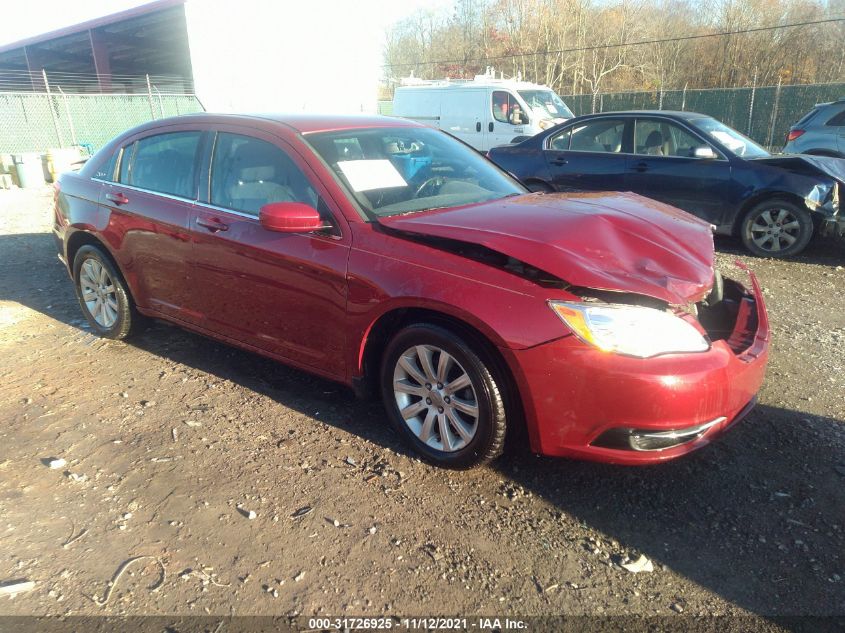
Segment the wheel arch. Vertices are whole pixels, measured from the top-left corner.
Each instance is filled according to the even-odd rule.
[[[117,259],[108,246],[106,242],[87,230],[81,229],[77,229],[67,240],[67,244],[65,248],[69,271],[75,283],[75,279],[74,262],[76,255],[81,248],[88,245],[98,248],[109,260],[112,265],[120,276],[127,292],[133,304],[137,304],[135,297],[135,293],[126,275],[122,269]]]
[[[88,245],[96,247],[102,251],[108,256],[113,266],[122,274],[116,259],[106,244],[100,239],[91,233],[82,229],[78,229],[71,234],[67,241],[65,249],[68,265],[73,276],[74,259],[79,250],[84,246]]]
[[[732,230],[732,235],[739,238],[742,224],[749,212],[756,206],[762,202],[768,200],[785,200],[806,210],[810,213],[806,208],[806,204],[803,198],[796,194],[784,191],[764,191],[756,194],[745,201],[741,207],[735,218]]]
[[[491,369],[495,377],[503,381],[502,385],[508,416],[515,422],[514,427],[525,428],[525,414],[516,378],[509,364],[497,346],[488,336],[475,326],[456,316],[430,308],[400,307],[387,311],[376,319],[367,331],[361,346],[359,362],[353,384],[356,394],[362,398],[371,398],[378,393],[378,385],[381,360],[385,347],[394,334],[406,326],[418,323],[425,323],[439,326],[452,332],[470,343],[476,352],[492,364]]]

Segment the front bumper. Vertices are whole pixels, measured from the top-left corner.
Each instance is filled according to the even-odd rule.
[[[669,354],[648,359],[640,359],[602,352],[583,343],[574,336],[568,336],[533,348],[510,352],[519,385],[533,450],[547,455],[572,457],[621,464],[648,464],[676,458],[703,446],[744,417],[752,408],[763,380],[768,356],[769,326],[762,293],[754,275],[749,273],[751,284],[730,336],[713,342],[707,353]],[[642,439],[634,445],[603,441],[619,429],[631,431]],[[641,440],[650,436],[667,438],[667,432],[673,432],[681,442],[665,442],[665,449],[659,442]]]
[[[839,214],[839,212],[836,216],[823,218],[819,227],[819,233],[823,236],[829,236],[839,238],[845,237],[845,215]]]

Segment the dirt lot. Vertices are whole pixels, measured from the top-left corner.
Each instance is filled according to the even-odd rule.
[[[129,343],[100,341],[86,327],[64,269],[56,258],[49,229],[49,192],[0,191],[0,517],[0,580],[35,580],[34,590],[0,600],[0,614],[458,614],[844,615],[845,607],[845,244],[817,243],[798,261],[780,262],[744,257],[731,242],[719,243],[723,268],[738,257],[757,271],[768,297],[774,342],[768,377],[755,412],[721,441],[673,464],[635,469],[542,458],[520,451],[471,473],[439,470],[410,457],[389,427],[378,403],[360,403],[344,388],[160,323]],[[654,563],[654,571],[632,574],[616,563],[643,553]],[[107,584],[123,562],[135,556],[149,556],[130,565],[109,594]],[[63,457],[68,465],[51,470],[43,461]]]

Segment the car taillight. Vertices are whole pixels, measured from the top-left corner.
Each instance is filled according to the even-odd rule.
[[[794,129],[790,130],[787,136],[787,143],[795,140],[805,133],[805,131],[801,129]]]

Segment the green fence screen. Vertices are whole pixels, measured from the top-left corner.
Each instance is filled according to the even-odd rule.
[[[0,153],[42,152],[50,148],[67,147],[73,145],[89,145],[95,150],[122,131],[151,119],[200,111],[204,109],[194,95],[154,94],[151,100],[148,95],[99,94],[91,95],[53,93],[50,97],[43,93],[26,93],[0,92]]]

